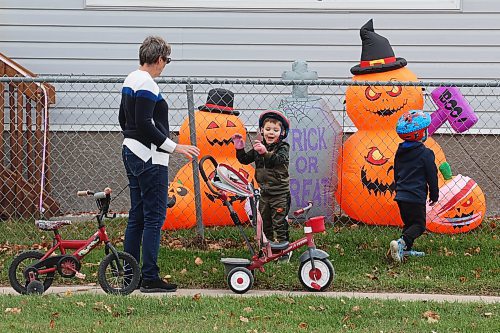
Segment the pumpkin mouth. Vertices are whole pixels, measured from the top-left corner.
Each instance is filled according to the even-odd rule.
[[[406,98],[403,103],[400,107],[396,108],[384,109],[378,110],[374,112],[375,111],[367,110],[368,111],[377,114],[377,115],[385,117],[386,116],[390,116],[400,111],[401,110],[407,105],[408,101]]]
[[[458,228],[470,225],[476,221],[480,218],[482,214],[480,212],[478,213],[471,212],[466,214],[456,215],[453,217],[445,217],[445,221],[450,224],[454,227],[458,227]]]
[[[366,170],[363,165],[361,172],[361,182],[363,186],[367,189],[370,194],[379,195],[385,194],[388,192],[392,195],[395,189],[395,183],[394,181],[388,184],[389,183],[384,183],[378,180],[379,179],[371,180],[373,179],[368,179]],[[388,171],[392,170],[392,166],[390,167]]]
[[[207,136],[207,141],[213,146],[217,145],[221,146],[226,145],[230,145],[228,144],[232,143],[232,139],[226,139],[220,140],[217,138],[216,138],[212,140],[208,139],[208,137]]]
[[[175,206],[176,202],[176,197],[174,194],[172,197],[168,196],[167,199],[167,208],[173,208],[171,207]]]

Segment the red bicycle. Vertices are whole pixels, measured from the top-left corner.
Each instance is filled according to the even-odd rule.
[[[56,271],[64,278],[76,278],[85,279],[85,274],[80,272],[82,258],[104,242],[106,255],[99,265],[98,272],[98,281],[103,290],[107,293],[126,295],[134,291],[139,283],[140,279],[140,271],[138,263],[133,256],[125,252],[119,251],[113,246],[108,237],[104,223],[104,218],[113,219],[116,215],[108,216],[112,189],[106,188],[103,192],[78,191],[77,196],[94,196],[99,212],[96,216],[98,228],[94,234],[85,240],[64,240],[60,234],[59,229],[73,222],[66,220],[54,221],[38,220],[34,223],[41,230],[54,232],[53,245],[46,253],[31,250],[20,253],[13,259],[8,272],[10,284],[18,292],[22,294],[41,294],[49,288],[53,281]],[[68,253],[69,249],[76,250],[72,253]]]

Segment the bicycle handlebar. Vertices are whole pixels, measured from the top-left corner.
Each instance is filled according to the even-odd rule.
[[[96,199],[103,199],[105,198],[112,193],[112,189],[108,187],[107,187],[102,191],[98,192],[94,192],[89,190],[85,190],[77,191],[77,196],[92,196]]]
[[[307,206],[293,212],[294,216],[298,216],[306,212],[312,208],[313,206],[313,202],[311,201],[309,201]]]
[[[204,169],[204,164],[207,159],[212,163],[215,169],[217,168],[218,164],[214,157],[213,157],[209,155],[206,155],[201,158],[199,164],[200,168],[200,173],[203,179],[207,185],[210,191],[215,194],[217,195],[220,193],[216,190],[215,190],[207,176]]]

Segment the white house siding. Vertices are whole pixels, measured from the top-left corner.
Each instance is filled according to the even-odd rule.
[[[0,51],[35,73],[52,75],[57,74],[124,76],[137,67],[138,47],[146,35],[161,35],[173,46],[172,61],[164,73],[170,77],[248,78],[277,79],[297,59],[308,60],[310,70],[317,71],[320,79],[351,79],[349,69],[359,61],[361,51],[359,29],[368,19],[373,18],[376,31],[389,39],[397,56],[407,59],[409,68],[422,80],[492,81],[498,79],[500,72],[500,2],[493,0],[463,0],[461,11],[330,11],[258,10],[229,10],[129,9],[104,10],[85,8],[85,0],[26,1],[4,0],[0,3]],[[119,85],[102,87],[111,90],[111,94],[103,95],[102,90],[85,92],[85,98],[73,87],[56,85],[58,102],[52,116],[52,124],[72,124],[69,115],[74,109],[89,115],[84,125],[103,124],[103,118],[98,113],[115,112],[119,94]],[[483,129],[483,133],[494,133],[500,125],[500,108],[498,96],[470,98],[480,117],[480,123],[475,127]],[[260,107],[273,107],[279,102],[279,98],[256,97],[255,91],[250,88],[240,90],[239,105],[244,115]],[[181,87],[170,87],[170,102],[174,112],[185,108],[185,99]],[[342,89],[330,89],[328,100],[334,110],[342,111]],[[463,92],[470,95],[492,95],[498,90],[477,89]],[[198,89],[195,96],[197,105],[203,101],[206,92]],[[281,94],[289,94],[289,89],[280,89]],[[115,117],[109,117],[111,127],[114,123]],[[265,89],[258,89],[261,94],[269,92]]]

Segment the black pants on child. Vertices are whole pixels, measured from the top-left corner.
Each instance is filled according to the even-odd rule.
[[[289,192],[284,194],[274,195],[267,195],[265,194],[261,195],[259,203],[259,209],[263,222],[263,231],[269,241],[275,241],[274,232],[276,232],[276,239],[280,242],[289,241],[288,220],[287,218],[290,207],[291,199]]]
[[[397,203],[399,208],[401,217],[404,224],[402,235],[402,237],[405,242],[406,246],[406,250],[411,250],[415,239],[422,235],[426,228],[426,205],[404,202],[398,201]]]

